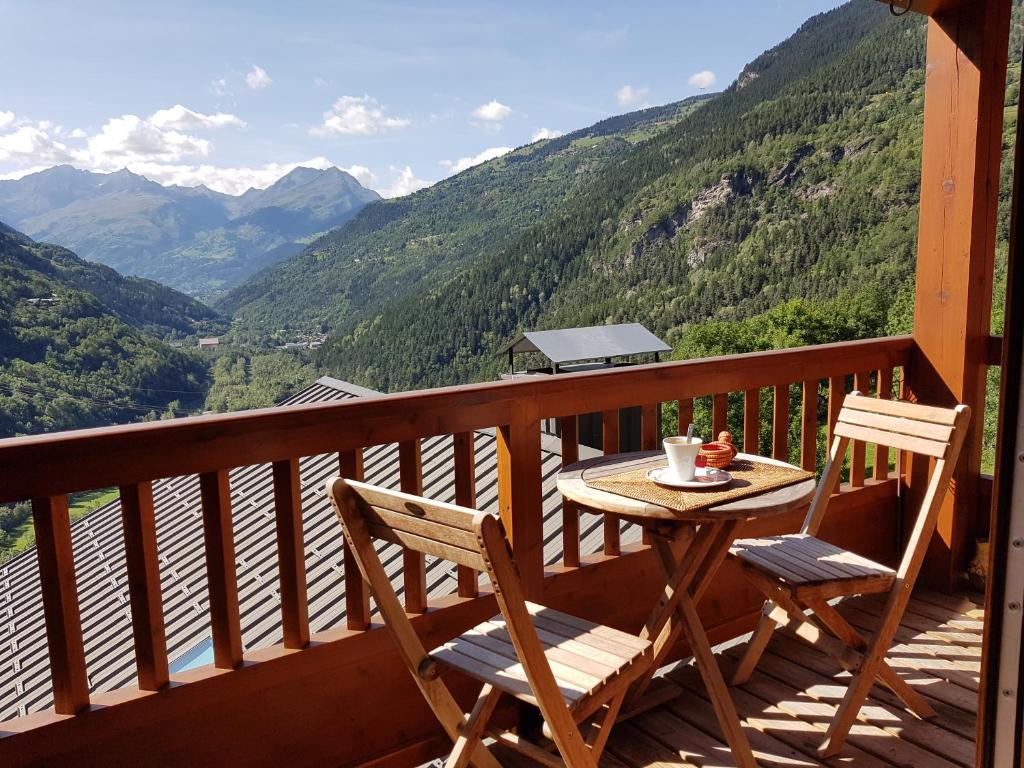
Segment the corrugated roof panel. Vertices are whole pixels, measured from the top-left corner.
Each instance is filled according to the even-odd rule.
[[[642,354],[670,352],[671,348],[640,323],[632,323],[552,330],[524,332],[502,349],[502,353],[539,352],[556,364],[577,361],[592,360]]]
[[[135,684],[136,676],[119,502],[113,501],[73,524],[72,532],[87,664],[92,691],[106,691]],[[153,489],[168,653],[172,661],[205,641],[210,634],[199,486],[195,476],[156,480]],[[232,515],[244,649],[249,650],[282,641],[272,475],[268,464],[231,470]],[[0,577],[0,721],[52,706],[47,649],[35,549],[2,566]],[[343,625],[345,615],[342,535],[322,488],[338,471],[337,454],[303,457],[300,462],[304,546],[311,629],[315,632]],[[544,439],[542,456],[545,563],[552,564],[561,560],[561,499],[553,483],[561,464],[557,439]],[[440,436],[422,441],[425,496],[454,502],[452,437]],[[478,507],[497,514],[496,438],[492,429],[476,432],[475,449]],[[395,489],[400,485],[397,445],[369,447],[364,454],[366,481]],[[281,406],[379,395],[371,391],[325,377],[283,402]],[[454,571],[447,562],[431,560],[426,570],[430,596],[447,594],[455,590]],[[602,518],[596,515],[581,516],[581,552],[599,552],[602,540]],[[382,542],[382,555],[401,595],[400,549]],[[5,614],[15,620],[15,636],[4,636]],[[639,531],[630,525],[623,541],[638,541]],[[591,451],[581,445],[582,456]]]

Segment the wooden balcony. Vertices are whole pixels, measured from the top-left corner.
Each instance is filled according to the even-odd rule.
[[[363,451],[370,446],[397,443],[403,489],[422,488],[421,440],[452,434],[452,483],[459,500],[472,502],[477,468],[465,434],[492,427],[497,433],[498,504],[527,588],[540,601],[627,630],[638,630],[660,584],[654,560],[647,546],[621,544],[618,525],[605,527],[602,553],[580,555],[579,510],[564,504],[560,563],[545,568],[542,513],[541,421],[556,417],[562,420],[562,458],[571,464],[578,450],[573,426],[577,413],[604,412],[606,425],[619,408],[642,406],[644,446],[656,446],[658,405],[672,402],[688,420],[695,398],[707,398],[714,432],[728,426],[750,450],[767,443],[773,455],[815,468],[842,396],[853,388],[888,398],[892,381],[908,377],[915,345],[909,336],[419,392],[0,441],[0,502],[33,499],[54,708],[0,724],[0,762],[13,765],[70,762],[80,765],[154,762],[219,763],[225,753],[244,763],[413,765],[443,753],[446,743],[395,654],[390,637],[373,622],[366,589],[352,568],[337,577],[345,582],[346,624],[311,633],[307,603],[299,458],[334,453],[341,473],[360,477]],[[68,493],[111,486],[121,487],[124,544],[137,669],[137,685],[101,693],[91,692],[83,642],[67,508]],[[169,674],[151,487],[158,478],[199,475],[214,664],[175,675]],[[230,483],[230,469],[266,463],[273,476],[280,597],[280,643],[244,652],[242,646],[232,513],[247,497]],[[823,537],[883,562],[894,561],[901,530],[901,465],[862,443],[851,449],[849,479],[831,505]],[[407,552],[401,563],[407,609],[428,644],[452,637],[496,611],[492,597],[478,591],[472,574],[462,574],[456,594],[427,601],[424,559]],[[727,641],[752,629],[761,600],[728,565],[699,608],[714,643]],[[800,512],[748,529],[749,534],[797,530]],[[606,430],[605,451],[616,451],[618,435]],[[762,435],[762,408],[771,415],[771,432]],[[673,658],[686,658],[682,645]]]

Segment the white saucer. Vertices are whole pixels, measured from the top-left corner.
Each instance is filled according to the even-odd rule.
[[[710,488],[722,486],[732,481],[732,477],[727,471],[711,468],[696,468],[695,479],[687,481],[681,480],[671,473],[668,467],[650,469],[646,474],[647,478],[660,485],[676,488]]]

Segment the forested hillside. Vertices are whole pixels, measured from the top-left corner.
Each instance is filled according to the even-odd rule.
[[[155,336],[181,335],[224,325],[211,310],[174,291],[146,280],[122,277],[110,269],[83,261],[61,247],[39,244],[9,228],[0,225],[0,437],[120,423],[171,413],[182,413],[202,405],[208,375],[204,364],[194,355],[173,349]]]
[[[383,303],[447,282],[481,258],[500,255],[525,229],[557,208],[567,198],[582,195],[603,168],[628,156],[636,144],[667,129],[708,97],[698,98],[610,118],[585,129],[550,140],[537,142],[463,172],[411,196],[370,204],[343,227],[313,243],[304,253],[267,270],[228,294],[216,307],[235,316],[244,327],[262,329],[325,327],[347,329],[378,311]]]
[[[610,165],[505,246],[478,255],[467,270],[385,306],[323,349],[325,370],[379,389],[395,390],[491,377],[501,365],[492,353],[519,329],[639,320],[677,344],[692,324],[749,317],[793,297],[818,302],[856,297],[867,287],[880,292],[885,306],[912,274],[920,159],[924,39],[923,21],[915,17],[892,18],[882,4],[855,2],[810,20],[786,42],[755,59],[728,90]]]

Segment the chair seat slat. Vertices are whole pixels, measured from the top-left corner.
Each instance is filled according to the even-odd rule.
[[[847,397],[841,407],[862,411],[878,413],[951,426],[956,423],[956,414],[954,410],[950,409],[928,406],[894,400],[864,397]]]

